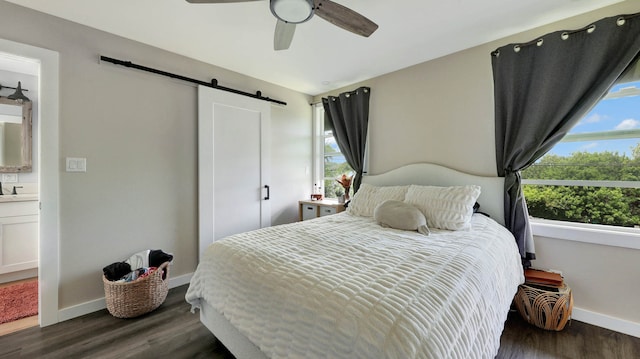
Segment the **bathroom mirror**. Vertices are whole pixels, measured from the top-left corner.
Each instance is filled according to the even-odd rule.
[[[4,97],[0,97],[0,173],[10,173],[31,172],[32,168],[32,101],[14,100]]]

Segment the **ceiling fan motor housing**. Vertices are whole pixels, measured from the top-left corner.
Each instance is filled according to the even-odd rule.
[[[296,24],[306,22],[314,15],[314,9],[313,0],[270,0],[270,9],[273,15],[280,20],[289,23]]]
[[[378,25],[369,19],[355,11],[350,9],[331,0],[270,0],[269,5],[270,11],[277,19],[274,35],[274,50],[285,50],[289,48],[296,28],[296,24],[304,23],[312,18],[316,14],[321,18],[336,26],[360,36],[368,37],[377,30]],[[190,3],[224,3],[253,2],[259,0],[185,0]]]

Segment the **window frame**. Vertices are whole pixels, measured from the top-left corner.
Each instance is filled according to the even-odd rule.
[[[326,191],[324,185],[326,180],[331,180],[334,179],[325,177],[325,159],[328,155],[324,152],[326,139],[330,137],[334,137],[333,135],[329,136],[325,134],[324,123],[324,108],[321,102],[313,105],[313,160],[312,191],[316,190],[316,186],[320,184],[322,188],[322,194],[324,195]],[[333,155],[345,156],[340,151],[330,154]],[[335,197],[324,197],[330,199],[338,199]]]
[[[612,246],[640,250],[640,231],[633,228],[571,222],[534,218],[530,218],[531,229],[534,236],[572,241],[599,245]]]
[[[640,228],[573,222],[530,217],[530,222],[533,235],[542,237],[566,240],[601,245],[612,246],[633,249],[640,249]],[[617,188],[640,188],[640,181],[586,180],[560,180],[522,179],[522,185],[563,186],[583,186]],[[640,139],[640,129],[632,129],[630,130],[618,130],[568,134],[559,142],[578,142],[600,140],[633,139]],[[601,101],[606,99],[624,97],[621,93],[625,88],[616,92],[607,94]],[[631,94],[624,94],[624,96],[637,96],[638,92]]]
[[[312,106],[313,110],[312,131],[312,147],[313,165],[311,189],[314,190],[314,186],[319,183],[323,183],[324,173],[324,111],[322,103],[317,103]]]
[[[546,219],[534,217],[529,217],[533,235],[537,236],[581,242],[602,245],[614,246],[632,249],[640,249],[640,229],[628,227],[584,223]],[[573,186],[585,186],[619,188],[640,188],[640,181],[599,181],[577,180],[542,180],[522,179],[522,185]]]

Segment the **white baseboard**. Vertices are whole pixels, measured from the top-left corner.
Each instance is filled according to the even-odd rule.
[[[61,322],[107,308],[106,307],[106,302],[104,297],[97,299],[58,310],[58,321]],[[169,284],[168,282],[169,289],[184,285],[189,283],[193,273],[190,273],[179,276],[169,278]]]
[[[9,273],[0,274],[0,284],[21,280],[38,277],[38,271],[37,267],[32,269],[23,270]]]
[[[80,316],[104,309],[106,308],[106,303],[104,297],[97,299],[65,308],[58,310],[58,321],[60,322],[75,318]]]
[[[633,322],[599,313],[593,312],[585,309],[574,307],[571,314],[572,319],[618,332],[640,338],[640,323]]]

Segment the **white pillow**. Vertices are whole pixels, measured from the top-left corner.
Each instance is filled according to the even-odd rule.
[[[394,200],[403,201],[409,186],[375,186],[363,183],[353,197],[347,208],[347,212],[354,215],[366,217],[373,217],[373,212],[377,205],[387,200]]]
[[[405,198],[405,202],[416,207],[425,215],[429,227],[450,230],[460,230],[469,228],[473,211],[473,207],[480,194],[481,190],[480,186],[472,185],[447,187],[410,185]]]
[[[378,205],[374,210],[374,219],[383,227],[390,227],[396,229],[408,231],[416,231],[424,235],[428,235],[431,234],[427,225],[427,220],[421,211],[415,207],[403,201],[391,200],[387,200]]]

